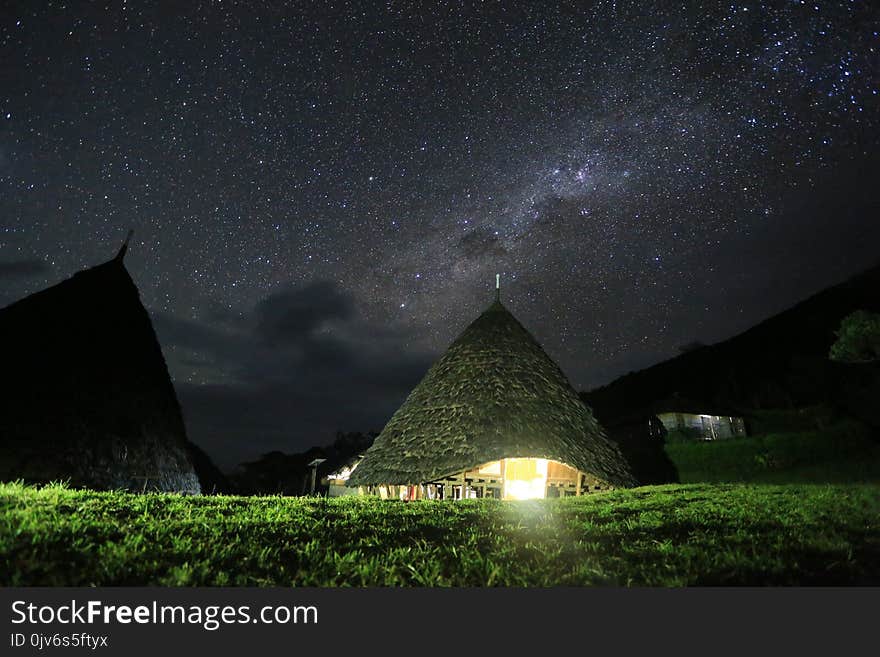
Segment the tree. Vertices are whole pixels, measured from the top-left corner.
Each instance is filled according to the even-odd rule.
[[[830,349],[830,356],[831,360],[850,363],[872,362],[880,360],[880,314],[860,310],[852,313],[844,318],[841,323],[840,328],[836,333],[837,339]]]

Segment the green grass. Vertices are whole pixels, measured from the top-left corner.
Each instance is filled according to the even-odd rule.
[[[4,585],[83,585],[478,586],[808,584],[880,584],[880,487],[873,485],[670,485],[602,493],[584,497],[528,502],[473,500],[462,502],[385,502],[373,499],[193,497],[76,491],[59,486],[39,487],[0,483],[0,583]]]
[[[655,486],[565,499],[534,501],[397,502],[363,498],[193,497],[76,491],[59,485],[42,487],[0,483],[0,585],[187,585],[408,586],[703,585],[880,584],[880,447],[861,425],[844,422],[826,428],[714,442],[668,444],[666,448],[686,485]]]
[[[820,430],[769,434],[760,436],[713,441],[670,443],[664,448],[678,469],[679,479],[682,483],[740,482],[785,484],[790,483],[827,483],[880,482],[880,445],[871,436],[867,428],[855,422],[842,422]]]
[[[811,431],[817,429],[824,429],[832,426],[836,423],[834,410],[822,404],[807,407],[778,409],[757,409],[748,411],[748,422],[751,434],[791,433]]]

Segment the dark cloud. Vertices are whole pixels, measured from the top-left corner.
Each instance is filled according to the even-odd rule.
[[[215,323],[206,323],[185,319],[162,313],[156,313],[153,318],[153,324],[161,344],[165,347],[175,347],[207,353],[213,356],[222,358],[224,354],[234,354],[243,347],[244,336],[219,329]]]
[[[48,263],[40,259],[24,259],[12,261],[0,261],[0,279],[11,279],[26,278],[46,274],[50,272],[51,268]]]
[[[212,454],[220,465],[227,468],[271,450],[292,452],[331,441],[337,430],[379,430],[428,368],[434,355],[404,350],[407,333],[364,320],[351,297],[333,283],[322,281],[299,287],[289,287],[265,297],[235,323],[218,324],[209,317],[206,322],[179,319],[160,314],[153,320],[175,380],[191,439]],[[191,371],[216,375],[208,383],[195,383],[186,374]]]
[[[332,283],[328,281],[317,281],[300,288],[288,288],[272,294],[257,305],[256,312],[258,336],[271,344],[298,343],[323,323],[329,320],[347,320],[354,314],[353,301]]]
[[[488,228],[481,227],[472,230],[464,235],[458,242],[458,247],[461,253],[465,258],[472,259],[481,259],[487,257],[497,257],[505,255],[507,251],[500,238],[495,232]]]
[[[245,313],[229,310],[228,307],[218,305],[214,303],[209,303],[203,314],[204,319],[214,325],[222,325],[231,328],[241,328],[245,326],[248,318]]]

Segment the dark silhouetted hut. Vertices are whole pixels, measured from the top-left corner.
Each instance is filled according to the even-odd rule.
[[[123,262],[127,243],[113,260],[78,273],[68,280],[0,309],[0,349],[5,392],[0,397],[0,480],[22,480],[39,483],[66,479],[71,485],[102,489],[159,490],[199,494],[200,485],[188,455],[185,429],[179,404],[152,324]]]
[[[348,477],[348,485],[360,487],[363,492],[410,499],[416,497],[487,497],[518,498],[575,495],[591,490],[637,485],[628,465],[617,446],[606,439],[604,432],[557,366],[524,327],[504,308],[497,294],[494,303],[470,325],[431,368],[395,414]]]

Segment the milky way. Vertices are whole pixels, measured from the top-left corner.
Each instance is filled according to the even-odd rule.
[[[582,390],[676,354],[686,342],[720,340],[877,261],[880,91],[880,10],[864,2],[746,2],[671,8],[665,3],[634,2],[489,4],[318,3],[293,9],[282,3],[181,3],[178,14],[136,1],[98,5],[5,3],[0,13],[0,302],[5,304],[112,256],[130,227],[136,234],[126,262],[156,323],[192,436],[226,466],[270,449],[292,450],[329,441],[335,429],[377,430],[436,356],[490,300],[495,272],[502,273],[504,300]]]

